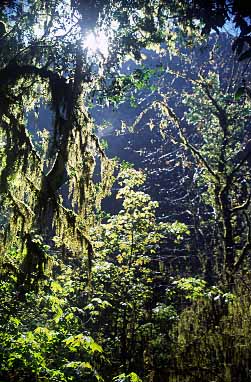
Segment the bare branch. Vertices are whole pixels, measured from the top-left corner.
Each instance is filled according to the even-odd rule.
[[[214,178],[218,183],[220,183],[220,179],[219,177],[213,170],[207,161],[202,155],[199,150],[192,145],[188,140],[185,134],[184,133],[179,119],[172,109],[166,104],[165,103],[160,101],[156,101],[155,104],[157,105],[161,105],[161,108],[164,108],[167,114],[174,122],[178,129],[179,133],[184,145],[189,148],[194,155],[202,162],[209,172]]]
[[[242,204],[231,209],[231,211],[232,213],[246,209],[250,203],[251,199],[251,193],[250,193],[246,201]]]

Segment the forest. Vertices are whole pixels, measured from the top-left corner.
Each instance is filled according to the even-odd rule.
[[[0,382],[251,382],[251,20],[251,6],[243,0],[1,0],[0,8]]]

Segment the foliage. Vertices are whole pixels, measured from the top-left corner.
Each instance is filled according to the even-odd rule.
[[[1,306],[6,306],[2,309],[1,328],[1,377],[13,380],[24,380],[28,378],[35,378],[39,381],[67,381],[87,378],[94,381],[102,379],[96,370],[95,361],[103,351],[101,346],[96,343],[90,335],[81,332],[81,321],[78,315],[80,309],[70,304],[70,297],[75,290],[70,279],[72,272],[68,272],[54,281],[49,279],[37,296],[34,292],[26,293],[24,302],[20,297],[13,284],[9,280],[1,283]],[[13,295],[17,299],[14,309],[13,305]]]
[[[139,345],[140,341],[149,341],[148,321],[153,314],[157,323],[160,318],[157,315],[157,307],[155,312],[153,300],[154,276],[154,265],[155,257],[162,239],[169,234],[174,241],[178,236],[180,241],[183,235],[189,234],[187,227],[180,223],[160,223],[156,221],[155,211],[158,204],[152,201],[149,195],[135,189],[142,185],[145,180],[143,173],[134,169],[129,166],[123,165],[118,175],[120,187],[116,197],[122,200],[122,208],[117,215],[111,216],[92,230],[91,236],[95,237],[94,246],[96,254],[92,272],[92,288],[94,297],[86,308],[89,312],[92,327],[103,326],[104,329],[99,331],[99,339],[103,344],[107,354],[117,354],[118,359],[123,363],[125,372],[129,372],[137,360],[143,368],[142,350]],[[105,305],[108,309],[103,312],[99,308]],[[110,326],[109,335],[105,328]],[[116,323],[112,318],[116,316]],[[167,312],[170,307],[166,306]],[[138,373],[141,369],[137,368]]]
[[[201,300],[191,306],[184,309],[180,316],[177,335],[177,341],[175,349],[176,359],[176,368],[183,370],[191,370],[190,378],[191,382],[195,376],[205,380],[222,379],[228,381],[249,379],[248,373],[240,366],[245,352],[250,353],[250,341],[246,335],[247,325],[246,319],[249,314],[247,309],[249,297],[246,293],[247,291],[244,285],[240,286],[236,288],[236,295],[234,299],[226,303],[220,299],[214,300]],[[223,367],[223,363],[227,361]]]
[[[154,2],[150,4],[131,2],[124,3],[109,1],[92,1],[88,3],[67,0],[61,1],[35,1],[5,2],[1,9],[2,22],[0,71],[1,87],[1,110],[0,114],[1,160],[0,170],[2,233],[7,248],[13,245],[26,247],[26,264],[33,255],[34,267],[44,268],[43,256],[37,256],[42,250],[32,237],[38,233],[47,244],[54,238],[63,247],[75,253],[85,252],[88,258],[92,257],[92,245],[89,238],[89,228],[95,219],[94,212],[100,210],[101,201],[109,192],[113,179],[114,162],[107,158],[100,142],[93,132],[93,123],[85,105],[98,94],[105,99],[112,87],[115,94],[117,85],[127,91],[131,87],[141,88],[148,84],[153,71],[137,69],[132,76],[122,78],[119,71],[119,66],[130,53],[135,60],[141,60],[141,48],[165,41],[167,28],[173,29],[167,16],[170,12],[169,7]],[[92,55],[83,44],[90,33],[107,35],[109,43],[109,54],[105,55],[98,48]],[[43,107],[51,116],[50,126],[40,128]]]
[[[138,374],[136,374],[132,372],[133,373],[131,373],[127,375],[125,375],[125,373],[122,374],[118,376],[113,379],[114,382],[139,382],[143,381],[136,375]]]
[[[163,125],[166,132],[171,131],[172,141],[180,147],[184,171],[189,173],[194,189],[201,191],[195,191],[196,198],[200,201],[198,208],[204,210],[208,217],[204,219],[200,214],[195,220],[201,220],[199,224],[200,228],[207,227],[206,219],[213,229],[214,234],[210,240],[207,228],[203,231],[203,237],[208,237],[207,242],[212,240],[212,246],[211,251],[208,255],[212,264],[217,262],[218,276],[228,285],[233,283],[233,275],[245,264],[250,246],[250,222],[249,218],[250,198],[250,189],[247,182],[250,177],[250,133],[247,127],[250,116],[250,100],[246,95],[236,99],[236,90],[240,82],[239,72],[234,72],[228,81],[222,66],[228,71],[234,65],[233,58],[224,55],[219,51],[221,44],[215,44],[213,37],[209,64],[202,60],[197,61],[198,57],[181,57],[179,63],[170,70],[174,78],[179,78],[182,83],[182,90],[173,97],[171,90],[164,92],[159,91],[162,101],[154,101],[153,105],[163,116]],[[219,52],[217,59],[213,56],[213,52]],[[226,41],[226,37],[222,36],[222,40]],[[200,71],[196,66],[196,62],[200,67]],[[178,98],[180,103],[176,103]],[[201,235],[199,230],[197,235]]]
[[[148,254],[152,254],[156,253],[157,246],[167,234],[167,232],[171,233],[181,240],[183,234],[189,234],[187,227],[183,224],[177,222],[173,223],[156,223],[155,213],[158,203],[151,200],[150,196],[141,191],[135,191],[134,188],[142,185],[145,179],[145,177],[142,172],[131,169],[122,169],[118,176],[119,183],[121,187],[116,196],[117,199],[123,199],[123,209],[116,215],[109,218],[107,222],[94,229],[96,240],[95,244],[99,252],[99,256],[102,256],[102,245],[105,245],[104,253],[109,255],[109,252],[117,254],[117,261],[123,265],[123,257],[127,261],[132,265],[135,261],[144,264],[144,260],[148,262]],[[102,238],[103,244],[99,243],[99,237],[97,237],[97,231]],[[141,258],[136,256],[144,256]]]
[[[44,381],[112,381],[151,382],[179,378],[181,374],[192,381],[194,368],[201,381],[212,365],[210,380],[237,378],[229,365],[231,358],[244,381],[250,369],[250,312],[248,256],[251,247],[250,204],[250,133],[247,128],[250,115],[250,92],[247,73],[250,55],[250,27],[247,9],[224,1],[203,2],[157,1],[104,1],[60,0],[17,1],[7,0],[0,4],[1,19],[0,24],[0,200],[1,204],[0,359],[0,379],[7,382]],[[194,187],[203,191],[203,202],[211,212],[208,223],[203,215],[203,228],[215,227],[214,246],[221,284],[212,286],[200,277],[187,275],[175,280],[170,277],[171,266],[164,270],[160,256],[169,262],[163,244],[168,238],[174,250],[191,233],[188,225],[177,221],[161,222],[156,217],[157,203],[143,190],[145,175],[124,163],[118,175],[116,203],[122,206],[117,215],[109,216],[100,211],[102,199],[109,194],[114,180],[115,161],[107,158],[104,147],[95,134],[88,108],[98,102],[115,104],[129,98],[131,105],[136,106],[136,93],[158,90],[155,79],[161,84],[162,66],[156,68],[138,67],[129,74],[121,73],[121,64],[130,58],[138,64],[144,59],[143,48],[152,49],[161,54],[167,49],[170,60],[178,53],[178,43],[188,47],[203,40],[200,34],[220,29],[231,16],[242,33],[232,46],[241,62],[245,61],[241,87],[237,80],[229,87],[224,86],[216,63],[211,64],[214,70],[186,66],[193,54],[181,52],[180,56],[187,58],[182,73],[175,74],[175,79],[185,78],[188,70],[193,72],[181,97],[185,108],[181,117],[174,112],[169,104],[170,91],[162,92],[154,102],[154,107],[164,114],[163,129],[168,128],[170,119],[176,130],[174,140],[189,153],[189,163],[194,169]],[[94,51],[84,44],[91,32],[95,38],[105,35],[109,44],[107,53],[99,47]],[[51,116],[48,124],[43,119],[43,112]]]
[[[173,282],[172,284],[176,286],[179,290],[185,292],[185,298],[189,300],[194,301],[198,300],[202,298],[208,299],[212,299],[216,301],[220,299],[225,300],[226,302],[234,300],[235,296],[234,294],[228,292],[224,293],[220,288],[216,286],[208,287],[207,286],[205,281],[194,277],[187,278],[182,278],[179,280]]]
[[[95,236],[94,249],[96,254],[93,259],[91,280],[87,273],[83,274],[83,264],[86,259],[81,259],[72,266],[69,261],[62,261],[59,256],[48,251],[48,247],[44,248],[50,260],[50,267],[48,267],[36,293],[29,291],[18,283],[18,265],[23,257],[15,248],[5,255],[2,271],[3,279],[1,283],[1,328],[0,332],[1,342],[1,377],[10,380],[24,380],[28,378],[51,381],[103,380],[101,375],[109,372],[113,377],[116,373],[114,351],[123,363],[125,372],[114,378],[116,380],[141,381],[136,373],[129,371],[137,357],[143,365],[142,352],[135,339],[148,337],[147,316],[151,311],[152,299],[153,272],[151,262],[161,239],[171,231],[172,236],[187,234],[187,227],[181,224],[170,225],[156,222],[155,217],[156,202],[152,202],[150,196],[134,189],[145,181],[144,174],[124,164],[118,177],[121,185],[117,196],[123,199],[124,210],[109,218],[107,223],[99,223],[90,233]],[[167,318],[171,320],[175,313],[172,307],[158,304],[152,311],[156,326],[156,336],[158,332],[158,321],[164,323]]]

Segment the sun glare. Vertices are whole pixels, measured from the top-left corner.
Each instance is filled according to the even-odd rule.
[[[106,58],[107,58],[109,53],[109,43],[108,36],[104,33],[106,32],[102,31],[98,33],[91,32],[87,34],[83,41],[83,48],[88,50],[88,54],[95,55],[96,53],[100,53]]]

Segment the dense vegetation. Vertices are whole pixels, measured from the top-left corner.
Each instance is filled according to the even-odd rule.
[[[251,197],[250,64],[251,28],[249,8],[236,1],[113,1],[49,0],[25,1],[5,0],[0,4],[0,158],[0,252],[0,382],[53,381],[155,382],[178,381],[251,381],[251,351],[250,272],[251,230],[250,207]],[[109,118],[117,118],[117,135],[136,141],[129,148],[137,153],[134,167],[122,153],[116,152],[117,158],[108,158],[106,143],[98,138],[98,123],[106,125]],[[229,28],[236,28],[234,38],[229,35]]]

